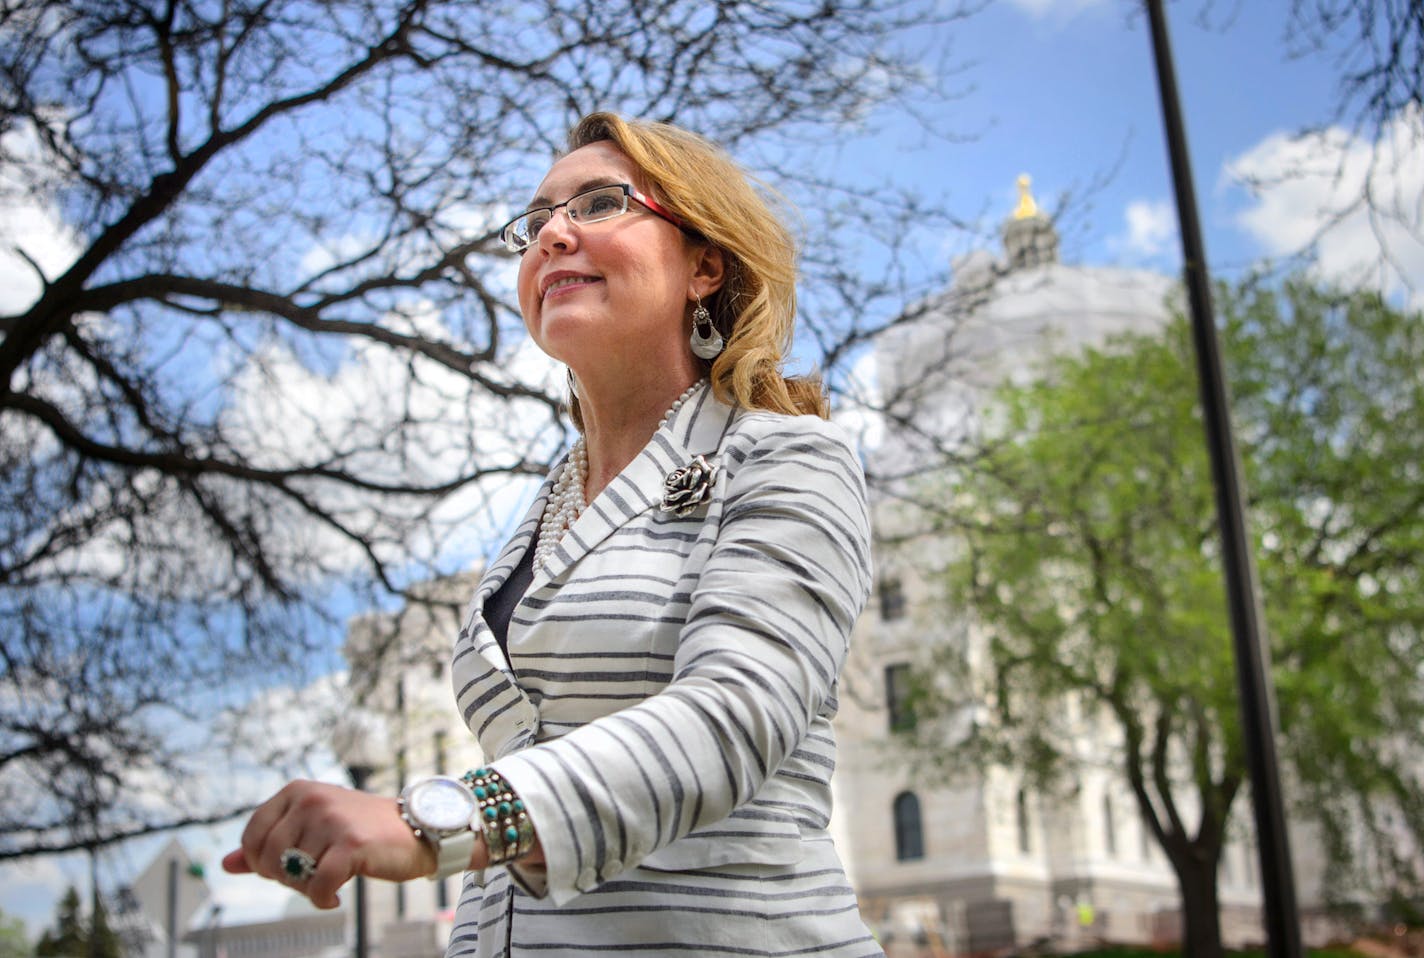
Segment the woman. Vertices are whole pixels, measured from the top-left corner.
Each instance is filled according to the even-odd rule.
[[[819,387],[779,374],[794,320],[794,248],[788,232],[733,162],[701,138],[675,128],[593,113],[571,131],[569,152],[552,166],[527,209],[501,235],[520,256],[519,304],[533,340],[570,368],[573,416],[583,435],[552,475],[513,540],[485,574],[454,650],[456,702],[491,763],[457,781],[435,779],[411,787],[399,802],[310,783],[293,783],[258,810],[225,867],[286,879],[320,906],[334,907],[336,887],[356,873],[397,880],[459,869],[468,870],[449,955],[635,953],[882,955],[862,921],[828,833],[836,687],[849,633],[869,591],[869,533],[861,470],[841,432],[827,423]]]

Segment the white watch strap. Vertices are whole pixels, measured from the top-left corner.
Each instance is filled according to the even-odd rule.
[[[473,829],[464,829],[456,833],[445,836],[435,843],[437,854],[437,868],[431,878],[437,880],[469,870],[470,860],[474,850],[477,836]]]

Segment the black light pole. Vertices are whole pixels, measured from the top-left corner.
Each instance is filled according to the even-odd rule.
[[[1228,394],[1213,317],[1209,279],[1162,0],[1146,0],[1184,254],[1184,279],[1188,291],[1205,429],[1215,486],[1228,604],[1233,634],[1245,748],[1250,769],[1269,952],[1275,958],[1299,958],[1301,951],[1300,931],[1275,744],[1276,720],[1267,646],[1262,638],[1261,613],[1256,594],[1256,577],[1242,502],[1240,469],[1233,438]]]
[[[355,878],[355,941],[354,958],[368,958],[368,948],[366,902],[366,881],[363,875],[358,874]],[[363,791],[366,782],[374,770],[370,765],[351,764],[347,769],[354,788]]]
[[[168,958],[176,958],[177,950],[177,942],[178,880],[179,864],[176,858],[170,858],[167,864],[167,948],[166,953]]]
[[[220,920],[223,905],[215,902],[210,909],[206,925],[207,951],[206,958],[217,958],[221,925]]]
[[[100,926],[102,903],[99,892],[97,861],[97,845],[90,845],[87,849],[89,857],[91,893],[91,908],[89,941],[87,950],[90,958],[101,958],[103,950],[103,944],[100,937]]]

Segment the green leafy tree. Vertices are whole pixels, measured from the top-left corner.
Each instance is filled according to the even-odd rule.
[[[71,885],[59,902],[54,926],[43,933],[34,950],[36,958],[121,958],[122,951],[118,934],[109,923],[107,911],[101,900],[94,915],[84,916],[78,891]]]
[[[109,921],[108,909],[101,898],[97,904],[97,909],[91,920],[87,955],[91,958],[122,958],[121,940],[118,932]]]
[[[87,934],[84,928],[81,912],[81,903],[77,890],[71,885],[59,902],[54,926],[44,931],[35,949],[36,958],[58,958],[62,956],[81,956],[87,954]]]
[[[28,939],[24,923],[21,919],[0,911],[0,958],[28,958],[35,953]]]
[[[1217,873],[1231,815],[1249,784],[1239,725],[1233,654],[1221,583],[1213,494],[1201,427],[1188,327],[1180,316],[1159,334],[1136,336],[1049,361],[1035,381],[998,392],[980,455],[955,477],[949,521],[960,546],[947,571],[948,599],[973,613],[969,640],[937,648],[917,685],[916,725],[902,736],[929,770],[1007,765],[1047,788],[1071,779],[1083,763],[1103,763],[1128,783],[1139,811],[1177,874],[1184,911],[1185,954],[1220,956]],[[1417,745],[1424,730],[1424,392],[1424,324],[1367,293],[1336,293],[1293,280],[1276,289],[1249,284],[1220,291],[1218,303],[1272,655],[1287,782],[1297,816],[1317,822],[1336,861],[1331,890],[1342,898],[1415,900],[1423,888],[1424,778]],[[1089,740],[1104,743],[1098,755],[1081,750]]]

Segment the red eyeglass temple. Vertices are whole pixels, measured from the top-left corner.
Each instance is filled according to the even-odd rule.
[[[657,214],[680,228],[686,228],[685,222],[650,197],[644,195],[638,191],[630,188],[630,195],[640,203]]]

